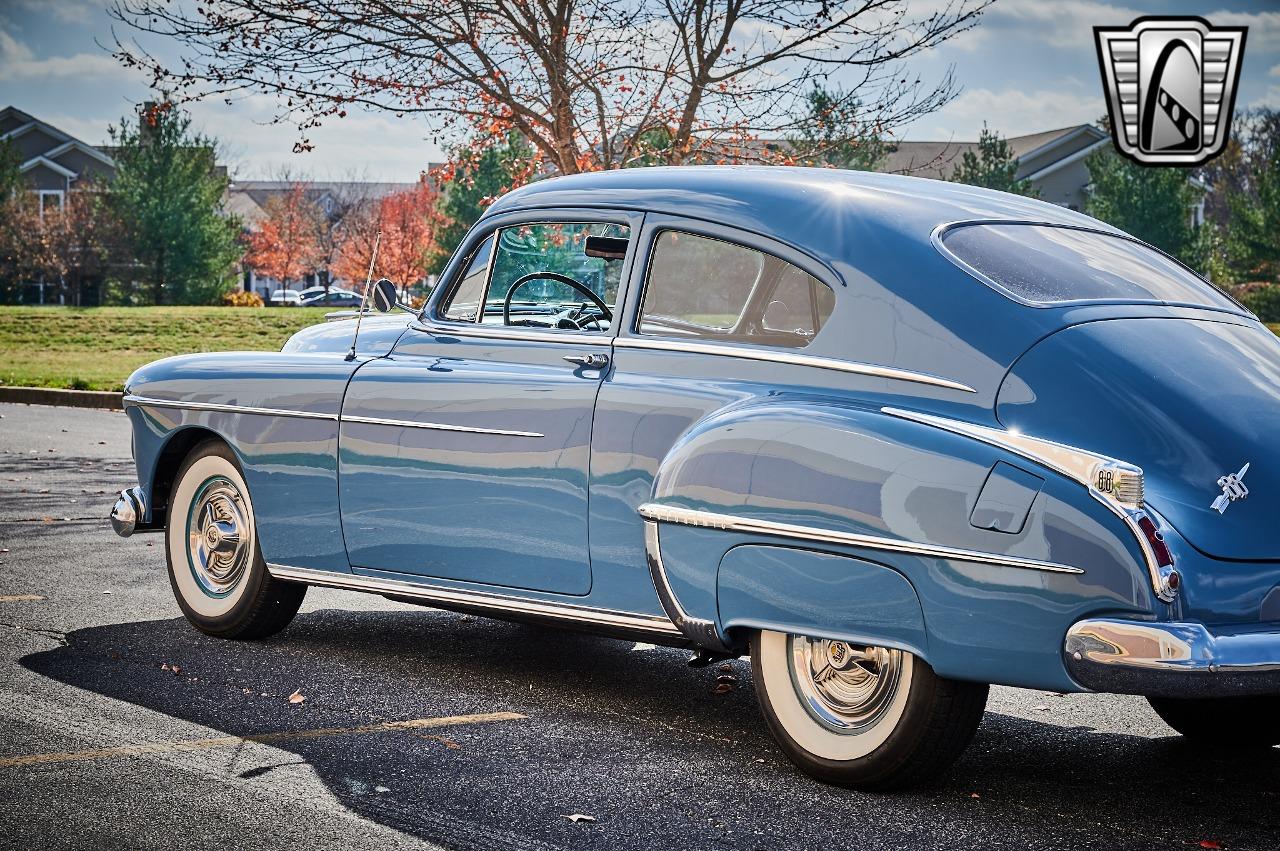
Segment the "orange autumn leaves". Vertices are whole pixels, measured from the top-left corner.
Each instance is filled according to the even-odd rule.
[[[263,206],[265,217],[247,239],[246,263],[260,274],[285,284],[299,281],[307,274],[328,267],[332,279],[339,279],[347,286],[362,291],[376,234],[383,232],[374,277],[384,276],[405,287],[426,277],[428,258],[435,244],[433,235],[442,222],[437,207],[437,190],[424,178],[410,189],[352,205],[335,224],[309,195],[306,183],[295,183],[288,191],[270,199]],[[331,252],[324,251],[327,233],[333,243]]]

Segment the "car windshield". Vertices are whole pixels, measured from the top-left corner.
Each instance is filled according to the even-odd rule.
[[[1239,311],[1239,307],[1220,291],[1176,261],[1131,239],[1094,231],[1047,225],[1007,223],[981,223],[953,227],[941,239],[949,255],[1000,289],[1023,301],[1040,304],[1098,300],[1184,304]]]

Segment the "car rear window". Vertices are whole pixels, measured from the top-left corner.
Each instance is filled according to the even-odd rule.
[[[1187,304],[1239,311],[1239,307],[1210,284],[1174,260],[1135,241],[1095,231],[1046,225],[981,223],[954,227],[942,236],[943,246],[957,261],[1016,298],[1037,304],[1101,300]]]

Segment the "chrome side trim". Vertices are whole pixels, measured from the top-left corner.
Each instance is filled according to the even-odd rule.
[[[343,415],[340,420],[344,423],[355,423],[456,432],[520,437],[543,438],[545,434],[533,432],[461,426],[449,424],[352,415]]]
[[[651,503],[646,503],[637,510],[644,519],[734,532],[765,535],[792,539],[967,562],[1069,574],[1084,574],[1084,569],[1063,564],[1000,554],[924,544],[898,539],[789,524]]]
[[[644,524],[646,557],[651,576],[661,604],[671,621],[682,634],[698,647],[721,653],[731,653],[713,621],[690,617],[682,607],[669,583],[661,556],[658,523],[648,519]]]
[[[1138,510],[1130,510],[1097,493],[1091,485],[1072,472],[1064,460],[1082,453],[1098,458],[1104,458],[1097,454],[1039,438],[1031,439],[993,428],[921,413],[886,407],[881,409],[882,413],[949,431],[998,447],[1057,472],[1083,485],[1093,497],[1123,521],[1138,543],[1153,590],[1159,600],[1168,604],[1176,598],[1176,583],[1171,583],[1169,578],[1175,571],[1172,566],[1161,567],[1138,522],[1145,512]],[[1061,457],[1056,458],[1042,450],[1039,446],[1048,446]],[[1153,513],[1147,512],[1158,528],[1164,524]],[[1125,463],[1109,459],[1119,465]]]
[[[377,577],[346,574],[268,563],[268,570],[273,577],[283,580],[347,590],[389,595],[445,604],[454,604],[483,609],[645,632],[669,637],[682,635],[668,618],[566,604],[560,604],[506,595],[465,591]]]
[[[883,366],[787,352],[780,350],[769,350],[738,346],[634,337],[621,337],[614,340],[614,345],[619,348],[663,350],[732,357],[736,358],[803,366],[868,376],[919,383],[972,393],[977,392],[974,388],[959,382],[929,374]]]
[[[498,327],[475,324],[444,325],[419,319],[409,323],[412,329],[440,336],[470,337],[500,340],[608,346],[613,340],[608,334],[550,333],[522,329],[512,330],[505,326]]]
[[[221,412],[324,420],[337,421],[338,415],[325,413],[246,406],[230,404],[197,402],[193,401],[156,399],[134,395],[125,395],[123,401],[125,406],[168,408],[212,412]]]
[[[1082,685],[1100,691],[1184,698],[1280,693],[1280,633],[1254,630],[1215,633],[1197,622],[1150,622],[1102,618],[1079,621],[1071,626],[1064,639],[1064,661],[1071,676]]]

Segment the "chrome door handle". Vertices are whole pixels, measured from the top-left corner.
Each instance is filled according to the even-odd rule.
[[[609,363],[609,359],[608,355],[599,353],[593,354],[568,355],[563,358],[566,361],[579,366],[591,369],[604,369]]]

